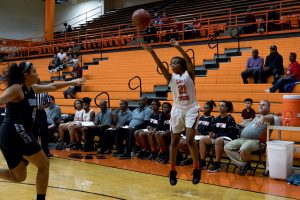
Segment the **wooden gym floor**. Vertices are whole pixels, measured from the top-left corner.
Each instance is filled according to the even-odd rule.
[[[130,160],[119,160],[110,156],[106,156],[106,160],[90,153],[92,159],[74,159],[67,157],[72,153],[82,153],[78,151],[69,152],[67,151],[53,151],[55,158],[51,159],[49,186],[47,196],[47,200],[100,200],[119,199],[138,200],[143,199],[147,200],[166,199],[216,199],[214,200],[224,199],[233,200],[231,199],[247,200],[272,199],[276,200],[300,198],[300,190],[298,186],[289,185],[284,181],[280,181],[267,178],[261,176],[261,170],[255,177],[247,175],[242,177],[237,174],[222,172],[211,174],[203,170],[201,183],[198,185],[192,185],[190,175],[192,168],[188,166],[184,167],[177,167],[179,177],[178,184],[173,187],[169,185],[167,176],[168,172],[168,165],[163,165],[154,162],[138,160],[134,158]],[[36,169],[31,163],[28,167],[28,176],[26,182],[19,184],[11,183],[0,180],[0,186],[1,200],[9,200],[26,199],[35,200],[35,179]],[[0,167],[3,168],[7,166],[1,154],[0,159]]]

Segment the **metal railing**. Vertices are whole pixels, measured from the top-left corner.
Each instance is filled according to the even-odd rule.
[[[119,25],[115,26],[93,29],[88,29],[84,31],[74,31],[70,37],[67,37],[67,33],[63,38],[59,38],[52,41],[44,42],[35,42],[23,43],[20,49],[29,47],[33,46],[38,48],[42,48],[46,45],[60,45],[71,41],[78,45],[83,46],[88,44],[95,43],[95,41],[102,41],[102,46],[104,41],[109,44],[109,41],[115,41],[118,43],[114,45],[107,45],[101,47],[104,49],[115,49],[127,47],[133,47],[138,45],[133,41],[138,41],[143,37],[148,35],[141,35],[138,29],[129,27],[130,28],[125,28],[125,25]],[[264,34],[265,35],[270,34],[268,26],[269,26],[268,15],[269,12],[280,12],[283,16],[284,14],[288,15],[292,12],[293,13],[300,13],[300,6],[292,6],[288,7],[284,7],[279,9],[271,10],[267,10],[252,12],[256,17],[261,17],[267,20],[260,22],[247,23],[241,22],[245,17],[247,13],[238,14],[223,16],[207,18],[203,18],[199,19],[201,25],[198,31],[203,31],[207,36],[209,31],[213,27],[217,28],[218,25],[222,26],[224,33],[226,29],[231,29],[235,27],[241,27],[260,23],[265,24],[266,28],[265,32],[261,33],[260,35]],[[155,44],[165,44],[169,42],[164,39],[171,34],[176,34],[182,37],[181,41],[183,42],[193,40],[193,38],[184,38],[185,34],[194,30],[184,30],[178,31],[170,29],[166,30],[169,27],[174,27],[178,22],[168,24],[156,26],[157,29],[160,30],[156,35],[158,42]],[[193,20],[179,22],[184,27],[192,23]],[[200,36],[202,37],[195,39],[198,41],[203,41],[209,39],[205,36],[204,37]],[[286,32],[300,32],[299,26],[298,29],[283,31]],[[218,38],[229,38],[232,36],[222,36]],[[280,23],[280,20],[273,20],[274,23]],[[232,24],[228,23],[231,20],[235,21]],[[88,50],[89,48],[84,49]]]
[[[136,76],[132,78],[128,81],[128,87],[132,90],[137,90],[135,89],[140,88],[140,97],[142,97],[142,81],[140,77],[138,76]],[[138,79],[139,83],[140,84],[135,87],[133,89],[131,86],[131,81],[135,79]]]
[[[95,96],[94,101],[95,105],[98,107],[100,107],[100,103],[99,105],[97,101],[98,97],[99,97],[104,94],[105,94],[107,98],[108,108],[110,108],[110,97],[108,93],[109,92],[103,92],[99,93],[99,94]]]
[[[164,62],[161,63],[164,64],[166,67],[167,71],[169,71],[169,64],[168,63],[164,61]],[[157,65],[157,73],[161,75],[163,73],[159,71],[159,67]]]
[[[190,57],[193,62],[194,67],[195,65],[195,53],[193,49],[189,49],[185,51],[188,53],[188,52],[192,52],[192,56]]]
[[[235,39],[237,40],[238,46],[238,52],[240,52],[240,31],[238,27],[233,27],[230,32],[230,36]]]
[[[213,49],[216,48],[217,48],[217,52],[216,56],[217,56],[216,60],[220,59],[219,58],[219,45],[218,38],[216,36],[212,36],[209,40],[208,44],[209,48]]]

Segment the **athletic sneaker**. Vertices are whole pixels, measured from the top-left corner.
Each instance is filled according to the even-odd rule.
[[[207,171],[210,172],[214,173],[220,171],[220,163],[219,162],[215,162],[212,168],[211,168]]]
[[[122,152],[118,151],[117,152],[113,152],[112,155],[114,157],[118,157],[123,154]]]
[[[174,186],[175,185],[177,184],[177,180],[176,175],[177,177],[177,171],[175,171],[171,170],[169,174],[169,179],[170,185]]]
[[[194,184],[198,184],[200,182],[201,178],[201,170],[199,169],[195,169],[193,170],[193,174],[192,183]]]
[[[165,154],[167,155],[164,155],[162,160],[161,163],[162,164],[168,164],[169,158],[169,154]]]
[[[241,167],[239,173],[241,175],[245,175],[248,169],[251,169],[251,163],[247,163],[247,164]]]
[[[117,157],[122,160],[123,159],[131,159],[131,155],[126,153],[124,154],[122,154]]]
[[[64,141],[60,141],[57,145],[56,149],[59,150],[63,150],[65,146],[65,142]]]
[[[141,150],[137,156],[138,159],[143,159],[145,157],[146,153],[146,152],[142,150],[142,152]]]
[[[152,152],[148,159],[152,161],[155,161],[157,157],[157,152]]]
[[[206,161],[205,160],[201,160],[200,163],[200,165],[201,169],[205,169],[206,167]]]

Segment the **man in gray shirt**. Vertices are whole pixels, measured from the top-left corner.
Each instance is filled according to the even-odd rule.
[[[86,147],[89,147],[89,145],[93,145],[94,141],[93,140],[95,135],[99,136],[100,137],[98,153],[110,153],[112,148],[112,144],[113,142],[108,133],[106,130],[111,127],[112,121],[112,115],[110,110],[107,106],[107,102],[103,100],[100,100],[100,112],[97,114],[94,122],[95,126],[93,126],[89,127],[87,132],[86,139]]]
[[[135,143],[135,141],[134,132],[137,130],[146,128],[149,123],[151,114],[152,114],[152,110],[147,106],[147,101],[149,100],[145,97],[142,97],[139,103],[139,107],[132,111],[132,118],[129,124],[129,131],[128,142],[126,148],[125,153],[119,156],[120,159],[130,159],[131,157],[131,155],[130,154]]]
[[[124,146],[123,142],[125,139],[127,135],[128,131],[128,129],[124,128],[124,126],[128,126],[130,122],[132,117],[132,113],[128,108],[128,102],[124,100],[120,100],[120,106],[118,110],[116,112],[114,116],[115,119],[113,120],[115,124],[111,127],[116,128],[115,133],[115,143],[117,151],[114,154],[113,152],[113,156],[118,156],[122,154],[124,150]]]
[[[270,113],[270,102],[266,100],[261,100],[259,106],[259,112],[260,114],[255,117],[243,130],[239,139],[234,140],[230,142],[225,145],[224,150],[228,156],[234,164],[240,167],[240,175],[244,175],[247,171],[247,170],[251,168],[251,153],[260,149],[260,142],[265,143],[266,141],[267,123],[274,124],[274,122],[277,123],[281,120],[276,116]]]
[[[46,109],[47,119],[48,124],[48,128],[51,129],[56,127],[60,124],[61,120],[61,110],[59,106],[55,103],[55,98],[52,96],[50,96],[51,102],[50,101],[50,106]]]

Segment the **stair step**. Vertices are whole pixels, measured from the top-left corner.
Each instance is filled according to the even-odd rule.
[[[204,65],[209,64],[216,64],[217,63],[216,60],[203,60],[203,63]]]
[[[147,97],[149,99],[154,99],[163,100],[167,100],[167,93],[166,91],[165,96],[158,96],[156,92],[154,93],[144,93],[143,92],[142,97]]]
[[[201,66],[196,66],[195,69],[195,75],[198,76],[203,77],[207,76],[207,69],[205,67]]]
[[[232,56],[230,57],[237,56],[241,56],[242,55],[241,52],[237,51],[232,51],[224,53],[228,56]]]
[[[98,65],[99,63],[99,61],[95,61],[97,62],[85,62],[84,65]]]
[[[88,65],[85,65],[81,68],[84,70],[88,70]]]
[[[108,57],[105,57],[101,58],[93,58],[93,62],[96,62],[108,60]]]
[[[65,80],[65,76],[63,75],[61,76],[51,76],[51,81],[58,81]]]
[[[68,72],[70,71],[66,72],[62,72],[63,77],[64,76],[72,74],[72,72]]]
[[[154,85],[154,92],[168,92],[169,90],[168,86],[166,85]]]
[[[217,63],[214,63],[204,64],[205,68],[208,69],[219,69],[219,63],[215,62]]]
[[[41,81],[40,84],[42,85],[46,85],[52,83],[51,81]]]

